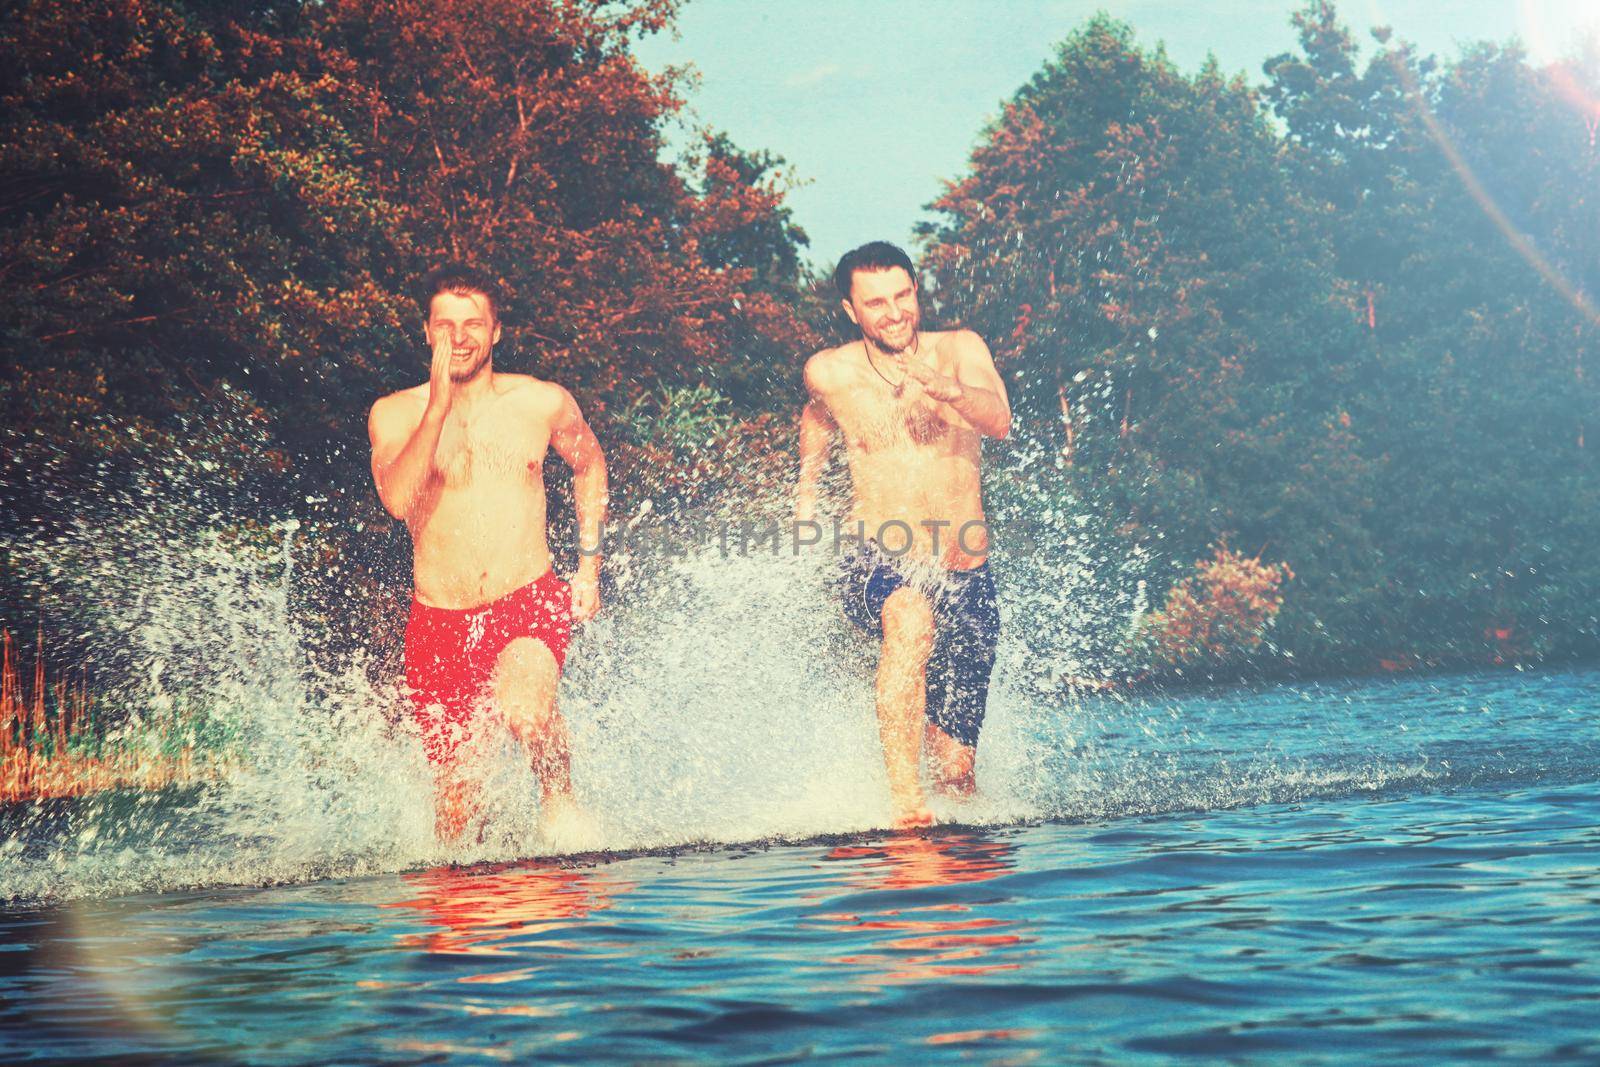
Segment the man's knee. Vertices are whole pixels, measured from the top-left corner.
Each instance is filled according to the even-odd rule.
[[[553,705],[559,671],[553,653],[542,641],[525,637],[513,640],[499,656],[496,666],[494,688],[496,706],[511,726],[536,726],[549,716]]]
[[[912,655],[925,661],[932,649],[934,634],[934,617],[928,598],[913,589],[902,587],[891,594],[884,603],[882,614],[885,649]]]
[[[951,732],[946,726],[930,721],[925,728],[925,743],[929,752],[935,754],[942,762],[955,767],[971,767],[975,760],[976,744],[965,737]]]

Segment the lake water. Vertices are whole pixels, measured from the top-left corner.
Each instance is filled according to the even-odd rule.
[[[966,824],[905,836],[870,829],[881,814],[859,707],[818,741],[765,750],[766,762],[715,751],[677,787],[648,793],[600,768],[578,776],[626,852],[443,865],[393,844],[426,823],[422,801],[344,813],[350,782],[321,794],[321,825],[285,802],[277,819],[239,820],[260,792],[193,791],[155,799],[114,798],[7,811],[0,877],[0,1061],[113,1063],[782,1062],[797,1060],[1132,1063],[1198,1057],[1280,1063],[1467,1060],[1600,1061],[1600,671],[1505,673],[1208,692],[1131,703],[1101,698],[1062,708],[1001,706],[979,768],[989,800],[944,814]],[[578,758],[617,724],[589,721],[580,700],[572,710]]]

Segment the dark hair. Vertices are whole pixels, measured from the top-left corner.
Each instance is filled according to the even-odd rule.
[[[460,263],[447,263],[431,271],[424,277],[420,291],[420,301],[425,318],[430,315],[432,299],[443,292],[461,295],[469,293],[482,293],[487,299],[491,314],[498,320],[501,301],[500,289],[495,279],[485,271]]]
[[[916,286],[917,280],[913,264],[907,253],[892,243],[885,241],[873,241],[847,252],[839,261],[832,277],[842,299],[849,301],[854,274],[859,271],[887,270],[896,267],[903,268]]]

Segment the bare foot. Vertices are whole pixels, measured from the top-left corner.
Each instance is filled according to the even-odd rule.
[[[571,795],[558,793],[547,796],[542,800],[540,817],[541,835],[553,853],[562,854],[598,850],[602,845],[599,827],[592,815],[576,804]]]
[[[894,828],[899,829],[907,829],[932,826],[935,820],[930,810],[924,806],[919,805],[914,807],[898,809],[894,819]]]
[[[894,812],[894,826],[901,829],[930,826],[935,821],[920,788],[903,790],[891,790],[892,807]]]

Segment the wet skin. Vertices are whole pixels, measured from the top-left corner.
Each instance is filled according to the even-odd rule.
[[[484,294],[446,292],[433,297],[425,335],[433,351],[429,382],[379,399],[369,416],[373,477],[386,510],[406,523],[414,544],[414,594],[425,605],[460,610],[483,606],[529,584],[551,568],[542,463],[551,448],[572,467],[581,538],[585,545],[598,546],[606,499],[606,470],[600,447],[570,394],[560,386],[528,376],[494,372],[491,351],[501,332]],[[490,689],[492,707],[527,749],[540,780],[547,817],[561,819],[572,806],[566,728],[555,705],[558,670],[553,654],[542,642],[526,637],[512,641],[496,662]],[[456,765],[439,769],[438,824],[442,838],[457,837],[476,809],[477,784]],[[573,621],[584,621],[597,613],[600,556],[584,555],[572,580]]]
[[[903,269],[893,269],[856,272],[846,312],[861,330],[862,340],[816,353],[806,363],[805,380],[810,397],[801,419],[801,470],[795,509],[798,521],[815,521],[817,484],[835,433],[844,440],[852,487],[852,505],[846,531],[881,538],[885,548],[932,567],[968,570],[984,563],[989,546],[981,495],[981,437],[1006,437],[1011,419],[1005,390],[985,343],[972,331],[921,332],[916,287]],[[889,596],[882,613],[884,636],[877,677],[877,714],[897,823],[914,826],[931,822],[917,772],[925,743],[939,787],[955,794],[971,793],[974,751],[925,722],[925,670],[934,637],[933,610],[925,594],[903,587]]]

